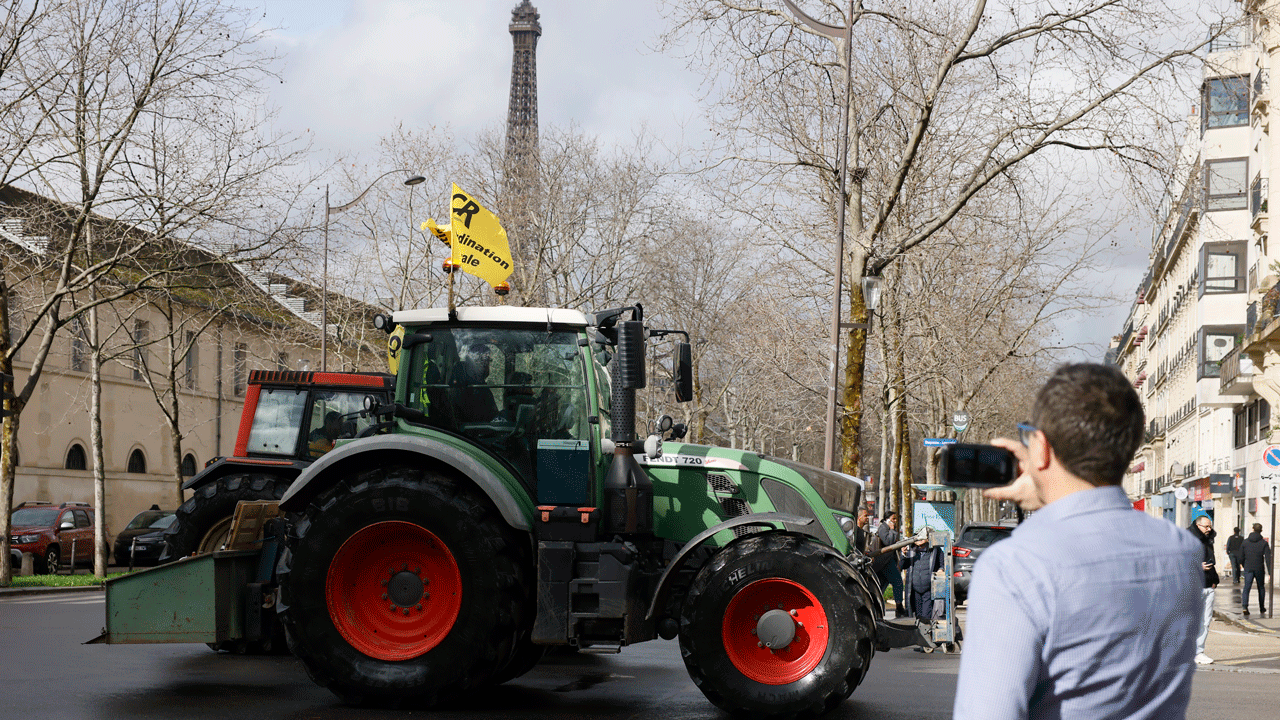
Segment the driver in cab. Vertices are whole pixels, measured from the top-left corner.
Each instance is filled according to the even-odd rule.
[[[333,449],[335,441],[341,433],[343,425],[342,415],[336,411],[328,411],[325,416],[323,425],[310,433],[308,440],[309,453],[313,457],[319,457]]]
[[[460,359],[458,377],[461,387],[458,391],[457,402],[459,416],[462,422],[489,422],[499,414],[493,391],[484,386],[489,377],[491,362],[489,345],[479,341],[463,349]]]

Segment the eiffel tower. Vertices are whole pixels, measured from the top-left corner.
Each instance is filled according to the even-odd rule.
[[[509,30],[513,38],[513,56],[510,85],[506,147],[505,152],[508,172],[526,176],[531,164],[536,163],[538,138],[537,90],[536,67],[536,45],[541,34],[540,15],[528,0],[523,1],[513,9]]]

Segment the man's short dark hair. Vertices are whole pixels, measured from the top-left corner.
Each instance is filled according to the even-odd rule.
[[[1254,523],[1252,526],[1253,531],[1258,533],[1262,533],[1263,526],[1259,523]]]
[[[898,513],[894,511],[889,511],[883,516],[882,520],[887,521],[894,517],[898,515]]]
[[[1144,427],[1144,414],[1139,398],[1130,381],[1114,366],[1082,363],[1065,365],[1057,369],[1036,395],[1031,423],[1043,433],[1059,460],[1068,471],[1095,486],[1118,485],[1142,440]]]

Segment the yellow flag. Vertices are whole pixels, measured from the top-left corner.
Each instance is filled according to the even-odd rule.
[[[388,338],[388,363],[389,373],[393,375],[397,374],[403,340],[405,333],[405,329],[403,325],[398,325]]]
[[[421,229],[425,231],[429,231],[446,245],[452,245],[452,236],[451,225],[447,224],[442,226],[437,224],[434,219],[429,218],[428,220],[421,224]]]
[[[472,197],[453,184],[451,200],[452,261],[463,270],[484,280],[494,287],[505,281],[512,271],[512,259],[506,234],[496,215],[480,206]]]

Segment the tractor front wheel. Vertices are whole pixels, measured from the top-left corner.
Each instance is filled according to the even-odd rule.
[[[729,544],[704,565],[686,595],[681,611],[679,645],[690,677],[712,703],[731,713],[762,717],[815,716],[829,711],[849,696],[865,674],[872,655],[874,627],[870,602],[854,569],[837,551],[804,535],[778,532],[749,535]]]
[[[499,672],[510,666],[522,631],[532,623],[528,591],[528,540],[507,526],[490,501],[465,481],[420,468],[390,467],[356,472],[317,497],[296,522],[278,571],[281,616],[293,651],[314,680],[351,704],[412,702],[430,705],[443,692],[469,689],[497,681]]]

